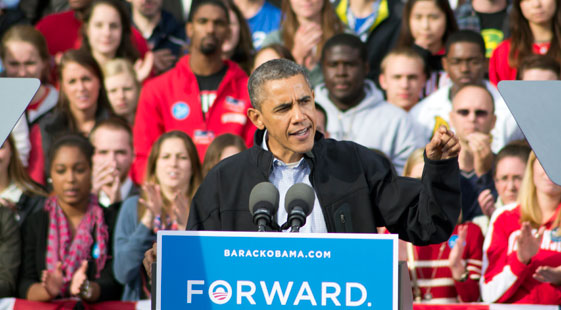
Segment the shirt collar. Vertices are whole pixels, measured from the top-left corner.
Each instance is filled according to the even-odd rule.
[[[127,175],[127,177],[120,187],[121,201],[123,201],[126,199],[132,188],[133,184],[132,180]],[[100,190],[98,197],[99,203],[107,208],[111,203],[109,196],[102,190]]]
[[[282,166],[289,168],[301,168],[304,162],[305,162],[304,157],[304,155],[298,162],[292,163],[284,163],[282,160],[278,159],[273,153],[273,167]],[[268,131],[265,129],[263,136],[262,147],[265,151],[270,151],[268,148],[267,141]]]

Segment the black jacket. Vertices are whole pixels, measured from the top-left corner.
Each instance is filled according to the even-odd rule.
[[[0,298],[15,296],[16,288],[17,290],[16,282],[18,274],[18,269],[21,260],[20,241],[20,233],[18,224],[15,218],[15,213],[7,207],[0,206],[0,290]]]
[[[440,161],[432,161],[425,158],[426,163],[422,181],[396,175],[389,160],[373,151],[354,143],[324,139],[318,132],[313,149],[304,156],[311,168],[310,179],[321,205],[327,228],[331,232],[376,233],[376,227],[386,226],[391,233],[398,233],[401,239],[420,245],[443,242],[448,239],[456,224],[460,211],[460,196],[459,173],[457,158]],[[193,199],[187,229],[197,230],[256,231],[248,206],[250,192],[255,185],[268,180],[272,170],[273,154],[261,148],[264,131],[257,131],[255,144],[252,148],[222,161],[210,171]]]
[[[24,192],[21,196],[19,200],[16,205],[17,214],[16,219],[20,227],[28,216],[43,208],[46,197],[45,197],[31,193]]]
[[[18,288],[19,298],[26,298],[28,291],[32,284],[41,282],[41,277],[42,271],[46,269],[46,260],[49,223],[49,213],[43,209],[41,209],[27,217],[21,228],[22,240],[22,258]],[[112,267],[113,263],[113,233],[117,215],[115,210],[108,208],[103,208],[104,216],[104,220],[108,230],[109,238],[107,241],[108,257],[99,278],[95,280],[96,269],[96,265],[92,258],[89,259],[87,274],[89,280],[97,282],[102,290],[98,301],[115,300],[120,300],[123,289],[122,285],[117,282],[114,276]]]

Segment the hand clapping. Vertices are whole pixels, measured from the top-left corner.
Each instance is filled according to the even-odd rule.
[[[520,230],[520,234],[517,238],[517,254],[518,260],[524,264],[528,264],[533,256],[539,251],[541,241],[545,228],[541,226],[536,236],[533,235],[531,226],[529,222],[523,222]]]

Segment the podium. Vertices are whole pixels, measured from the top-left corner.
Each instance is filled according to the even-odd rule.
[[[298,234],[276,233],[159,231],[156,276],[153,286],[157,289],[152,301],[156,309],[198,309],[202,310],[219,309],[235,310],[240,309],[386,309],[391,310],[412,309],[411,289],[407,272],[400,274],[406,280],[399,296],[398,244],[396,235],[364,234]]]

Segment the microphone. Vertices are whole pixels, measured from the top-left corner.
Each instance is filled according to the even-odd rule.
[[[299,232],[300,228],[305,225],[307,216],[311,213],[314,205],[315,197],[314,191],[312,187],[303,183],[298,183],[291,186],[288,190],[285,197],[285,209],[288,215],[288,219],[287,224],[291,225],[291,232]]]
[[[266,226],[271,224],[273,217],[277,212],[279,207],[279,193],[276,187],[271,182],[262,182],[256,185],[255,185],[250,194],[249,201],[249,210],[253,217],[253,223],[257,225],[259,232],[264,232]]]

